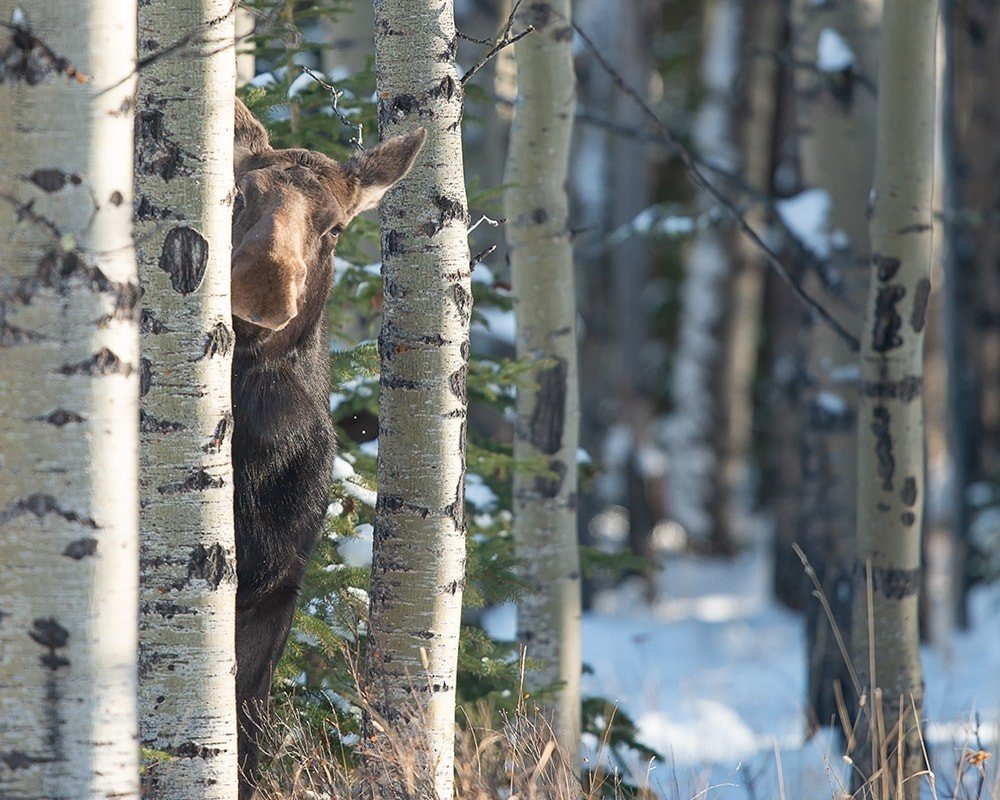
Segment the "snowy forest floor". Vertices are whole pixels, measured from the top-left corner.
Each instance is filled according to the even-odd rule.
[[[827,731],[805,741],[805,633],[801,617],[779,607],[772,598],[769,545],[759,544],[732,561],[685,555],[669,557],[658,579],[658,599],[651,607],[629,583],[597,596],[594,610],[583,616],[583,659],[593,672],[584,676],[584,693],[613,701],[636,721],[640,740],[665,756],[665,763],[629,763],[632,782],[649,787],[666,800],[827,800],[843,796],[849,768]],[[927,798],[1000,798],[996,751],[1000,721],[1000,585],[976,589],[971,598],[972,629],[958,634],[947,650],[923,648],[926,689],[925,732],[937,778],[936,793],[924,791]],[[516,624],[513,607],[488,610],[483,622],[493,636],[513,639]],[[975,717],[978,713],[981,743],[994,757],[986,762],[985,788],[979,796],[980,773],[962,762],[967,749],[977,750]],[[962,786],[954,787],[960,763],[966,775]]]

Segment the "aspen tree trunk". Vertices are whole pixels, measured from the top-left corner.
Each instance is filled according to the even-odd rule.
[[[190,46],[146,65],[140,76],[136,128],[136,236],[142,286],[142,395],[140,416],[142,524],[140,634],[140,729],[143,746],[175,756],[151,766],[143,778],[145,796],[170,800],[234,798],[237,792],[235,673],[235,551],[233,509],[231,379],[232,332],[229,287],[233,182],[233,97],[236,92],[231,0],[187,0],[179,4],[148,3],[139,8],[140,56],[194,33]]]
[[[923,403],[921,398],[923,337],[930,286],[935,111],[935,46],[938,2],[928,0],[918,3],[886,0],[879,60],[877,153],[871,222],[872,278],[862,337],[858,459],[858,543],[852,636],[856,667],[867,694],[867,718],[860,723],[861,740],[854,757],[861,776],[870,777],[877,768],[886,768],[872,788],[874,798],[918,798],[921,780],[914,778],[900,788],[895,782],[897,754],[901,749],[904,778],[924,768],[917,731],[923,698],[917,613],[924,495]]]
[[[254,78],[256,73],[256,59],[252,42],[249,38],[255,33],[256,21],[254,14],[249,10],[241,7],[237,9],[235,20],[236,54],[236,78],[238,86],[244,86]]]
[[[715,476],[717,502],[712,507],[715,536],[722,550],[738,547],[749,539],[747,521],[751,510],[750,465],[754,423],[754,383],[757,372],[767,266],[759,252],[746,237],[738,236],[732,243],[732,277],[728,284],[727,310],[722,335],[724,351],[720,380],[718,427],[715,446],[719,461]],[[785,13],[780,0],[750,0],[742,6],[742,27],[746,40],[739,55],[742,63],[742,96],[737,98],[743,110],[739,122],[742,156],[742,171],[748,186],[766,196],[770,194],[773,169],[777,106],[780,89],[780,70],[777,60],[764,55],[779,52],[784,42]],[[759,203],[747,212],[746,218],[755,230],[764,230],[768,223],[766,207]]]
[[[138,284],[132,241],[132,97],[134,92],[135,2],[112,0],[67,4],[56,0],[22,3],[0,0],[0,248],[4,257],[0,269],[0,798],[139,798],[136,699],[138,539]]]
[[[453,0],[375,0],[376,66],[380,134],[384,137],[426,126],[428,139],[409,175],[381,203],[383,270],[385,304],[380,341],[381,362],[378,479],[370,608],[370,636],[366,667],[367,691],[376,711],[391,721],[411,712],[424,729],[433,758],[433,788],[441,800],[452,798],[456,675],[465,560],[464,476],[469,336],[472,302],[467,231],[468,216],[461,141],[462,88],[454,61],[456,39]]]
[[[871,254],[867,210],[875,163],[876,97],[870,86],[877,73],[877,52],[882,0],[852,0],[832,5],[818,5],[808,0],[796,0],[793,9],[793,63],[809,66],[794,69],[802,186],[825,191],[831,202],[827,233],[839,232],[837,245],[818,269],[808,269],[803,285],[860,338],[863,310],[868,293]],[[810,559],[842,635],[850,639],[852,579],[857,497],[857,437],[858,379],[857,356],[828,326],[814,321],[807,329],[807,358],[800,452],[801,504],[797,540]],[[819,599],[807,594],[806,617],[808,673],[807,700],[807,735],[824,726],[838,723],[837,683],[849,708],[855,708],[856,698],[848,667]],[[820,50],[833,37],[839,37],[853,52],[853,62],[838,70]]]
[[[505,213],[517,322],[517,357],[538,364],[531,374],[534,384],[518,386],[514,459],[547,463],[549,474],[543,477],[516,467],[514,478],[514,540],[528,589],[518,606],[518,635],[529,656],[540,664],[525,677],[529,692],[559,684],[555,708],[547,710],[565,756],[577,760],[580,746],[581,613],[580,572],[576,519],[577,475],[576,454],[579,435],[579,401],[573,260],[566,188],[575,104],[575,80],[572,56],[571,3],[567,0],[533,4],[517,18],[522,25],[533,25],[537,31],[516,45],[519,97],[512,129],[506,183]]]
[[[730,550],[733,543],[714,526],[713,506],[719,501],[715,475],[720,466],[714,436],[720,412],[717,381],[724,350],[722,336],[728,286],[732,276],[732,260],[722,233],[711,229],[696,236],[686,258],[679,337],[672,381],[675,408],[667,426],[667,443],[670,456],[670,506],[675,518],[694,538],[711,543],[720,550]],[[731,94],[739,71],[739,48],[741,25],[741,9],[738,0],[712,0],[705,8],[706,45],[700,68],[706,96],[695,119],[693,136],[701,155],[730,168],[738,160],[734,139],[734,114]],[[710,202],[703,191],[700,203],[704,206]]]

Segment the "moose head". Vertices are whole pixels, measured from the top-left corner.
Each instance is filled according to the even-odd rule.
[[[427,136],[424,128],[389,139],[370,151],[358,155],[342,164],[316,152],[303,149],[273,149],[265,130],[238,98],[235,114],[235,151],[234,166],[237,191],[233,212],[232,311],[234,318],[269,331],[281,331],[300,315],[307,294],[321,294],[325,303],[330,257],[340,231],[358,214],[376,206],[386,191],[408,173]],[[312,271],[321,272],[309,280]]]

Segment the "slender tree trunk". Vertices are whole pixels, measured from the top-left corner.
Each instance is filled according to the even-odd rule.
[[[370,612],[370,640],[366,666],[367,690],[375,709],[390,721],[416,703],[433,759],[434,791],[443,800],[452,798],[455,692],[465,556],[464,476],[467,405],[466,384],[472,302],[467,231],[468,216],[461,142],[462,88],[453,58],[456,41],[453,0],[375,0],[376,68],[381,136],[427,127],[428,139],[409,176],[386,195],[381,207],[385,305],[380,341],[381,364],[378,481]]]
[[[182,4],[149,3],[140,7],[140,56],[194,32],[190,47],[149,64],[141,72],[136,127],[136,235],[142,285],[142,395],[140,416],[142,524],[140,637],[140,729],[143,746],[177,756],[156,763],[143,775],[146,797],[179,800],[235,797],[237,788],[235,681],[235,549],[233,511],[231,379],[232,332],[229,287],[233,177],[233,102],[235,78],[231,0],[187,0]]]
[[[871,251],[866,213],[875,162],[876,98],[871,86],[877,71],[877,50],[882,0],[849,0],[833,5],[818,5],[807,0],[795,1],[793,63],[804,65],[795,70],[800,163],[804,188],[824,190],[831,200],[827,234],[838,232],[837,245],[818,268],[808,270],[804,285],[856,335],[860,334],[869,281]],[[857,496],[857,438],[858,378],[857,357],[829,327],[814,321],[807,331],[808,356],[800,448],[801,500],[798,539],[814,568],[841,634],[849,641],[851,624],[851,595]],[[838,712],[837,685],[848,708],[855,708],[856,698],[848,667],[820,601],[809,594],[806,609],[808,674],[807,703],[807,733],[811,735],[819,727],[842,722]],[[849,48],[854,60],[835,63],[825,51],[834,37]]]
[[[252,37],[255,31],[256,21],[254,14],[248,9],[240,7],[236,12],[235,22],[236,50],[236,73],[237,85],[244,86],[254,78],[256,73],[256,58],[252,42],[249,37]]]
[[[858,544],[852,637],[857,671],[868,695],[855,762],[864,778],[885,767],[872,789],[875,798],[918,798],[921,779],[914,778],[900,788],[896,781],[897,753],[901,752],[903,777],[914,776],[923,766],[917,730],[923,699],[917,614],[924,493],[923,403],[921,398],[923,337],[930,286],[935,111],[935,44],[938,3],[933,0],[918,3],[886,0],[880,54],[876,174],[871,222],[872,278],[862,337],[858,459]]]
[[[724,344],[721,340],[729,283],[732,278],[732,260],[722,233],[713,229],[697,235],[686,258],[679,337],[673,375],[674,409],[667,428],[667,443],[670,456],[670,504],[674,517],[696,539],[710,543],[718,550],[731,551],[734,545],[727,533],[716,526],[713,508],[720,500],[715,476],[720,466],[714,435],[721,410],[718,394]],[[738,0],[711,0],[705,8],[706,45],[700,68],[706,95],[695,121],[693,133],[700,154],[722,165],[731,166],[738,160],[735,145],[732,93],[739,71],[739,54],[741,11]],[[701,197],[701,205],[709,204],[708,197]]]
[[[138,512],[138,283],[132,243],[132,105],[135,44],[135,2],[104,0],[75,4],[0,0],[0,164],[0,240],[3,254],[0,287],[0,798],[139,798],[136,699]]]
[[[518,462],[543,461],[551,474],[543,477],[520,466],[514,475],[514,540],[528,589],[518,606],[519,638],[539,666],[525,677],[530,692],[558,683],[560,687],[551,716],[564,753],[575,761],[580,747],[581,610],[580,577],[576,513],[579,418],[575,292],[566,187],[575,104],[575,81],[572,57],[571,3],[567,0],[533,4],[519,15],[519,23],[535,25],[536,32],[516,46],[519,98],[511,134],[511,145],[505,181],[507,233],[518,327],[517,358],[538,363],[532,374],[534,385],[518,388],[514,455]]]
[[[718,428],[715,443],[719,464],[714,476],[713,528],[721,550],[730,550],[749,540],[746,522],[752,507],[750,476],[754,421],[754,385],[757,374],[767,264],[747,237],[739,236],[732,243],[732,277],[729,281],[727,307],[722,334],[724,350],[720,379]],[[745,42],[742,47],[742,83],[737,99],[741,108],[739,123],[742,155],[742,173],[749,186],[767,197],[770,193],[774,159],[777,105],[781,79],[778,61],[770,55],[781,50],[785,36],[785,14],[780,0],[750,0],[741,4]],[[764,230],[768,223],[766,207],[759,203],[747,212],[746,219],[757,230]]]

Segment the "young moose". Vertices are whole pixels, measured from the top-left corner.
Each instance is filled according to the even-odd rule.
[[[332,256],[338,234],[356,214],[376,206],[384,193],[408,172],[425,139],[424,129],[394,138],[344,164],[305,149],[271,149],[266,132],[238,99],[235,120],[235,175],[238,191],[233,210],[232,309],[236,340],[232,379],[234,418],[235,515],[238,577],[236,646],[238,671],[236,677],[239,726],[240,800],[248,800],[254,793],[259,749],[257,741],[259,722],[276,666],[287,639],[306,564],[322,526],[327,504],[334,440],[329,411],[329,376],[326,306],[332,271]]]

